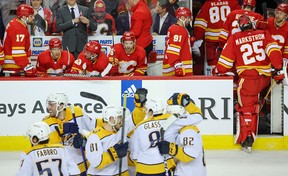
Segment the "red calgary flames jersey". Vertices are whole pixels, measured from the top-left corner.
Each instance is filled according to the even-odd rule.
[[[227,72],[231,68],[232,68],[234,64],[239,75],[248,70],[257,70],[261,75],[271,76],[271,63],[276,69],[280,69],[282,66],[282,54],[275,40],[273,39],[268,31],[260,30],[256,30],[254,31],[248,31],[240,32],[236,33],[229,37],[228,41],[223,49],[218,62],[217,67],[219,73],[223,73]],[[254,74],[249,76],[255,76]],[[256,71],[252,73],[257,73]]]
[[[273,39],[277,42],[280,47],[284,58],[288,58],[288,22],[285,21],[285,22],[282,26],[278,27],[275,26],[274,22],[275,18],[268,18],[268,22],[267,29],[270,33]]]
[[[146,56],[146,52],[142,47],[135,45],[135,50],[130,54],[126,54],[125,50],[121,43],[117,43],[119,44],[115,44],[114,49],[115,50],[111,50],[110,54],[109,55],[109,60],[113,62],[115,62],[112,60],[118,61],[118,69],[119,75],[124,76],[122,75],[131,76],[129,75],[138,76],[142,76],[146,73],[147,67]],[[114,51],[114,56],[113,58],[113,53]]]
[[[222,49],[230,35],[241,31],[238,24],[238,20],[241,15],[245,14],[251,18],[251,20],[255,22],[255,23],[260,20],[260,21],[264,20],[264,17],[261,15],[257,13],[241,9],[237,10],[235,10],[230,13],[227,17],[226,21],[224,22],[223,27],[220,32],[219,40],[219,44]]]
[[[18,71],[25,68],[30,61],[31,50],[30,49],[30,35],[27,26],[21,21],[17,18],[13,18],[7,26],[6,28],[4,40],[4,63],[3,68],[6,70],[11,70]]]
[[[93,62],[89,60],[85,57],[84,52],[81,52],[78,57],[79,58],[75,60],[72,66],[71,72],[72,71],[76,71],[79,73],[90,73],[95,72],[95,71],[99,73],[99,74],[103,72],[108,65],[109,63],[108,57],[104,54],[106,53],[100,52],[97,59],[95,62]]]
[[[163,76],[171,76],[175,75],[175,72],[174,65],[179,62],[182,62],[185,69],[185,72],[187,76],[192,74],[193,73],[192,66],[192,58],[190,40],[190,36],[186,28],[176,24],[174,24],[168,29],[167,36],[166,49],[165,51],[163,63]]]
[[[57,70],[62,69],[65,73],[69,73],[74,62],[74,57],[72,54],[65,50],[62,50],[60,56],[55,62],[52,58],[50,50],[47,50],[38,55],[36,67],[37,70],[42,72],[46,72],[50,69]]]
[[[197,15],[194,24],[194,35],[196,40],[197,40],[201,39],[204,35],[205,33],[205,40],[207,41],[214,42],[218,42],[218,39],[221,28],[226,19],[226,16],[232,11],[241,8],[237,0],[226,0],[222,1],[216,0],[208,0],[210,1],[206,1]]]
[[[0,40],[0,65],[1,67],[4,63],[4,53],[2,43]]]

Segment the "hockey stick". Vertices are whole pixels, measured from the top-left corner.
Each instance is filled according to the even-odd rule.
[[[54,73],[38,72],[36,75],[36,77],[41,77],[46,75],[51,76],[58,76],[71,77],[80,78],[84,78],[95,77],[93,76],[82,74],[75,74]],[[3,70],[3,73],[8,74],[12,74],[14,76],[26,76],[25,72],[23,71],[16,72],[16,71]]]
[[[272,81],[272,82],[266,94],[261,103],[261,105],[259,109],[259,113],[261,111],[270,93],[273,87],[275,86],[276,82],[273,78]]]
[[[85,172],[87,172],[88,168],[86,161],[86,159],[83,146],[80,146],[81,153],[85,169]],[[74,123],[77,124],[76,118],[74,110],[74,107],[72,103],[70,106],[70,107],[72,114]],[[79,134],[81,135],[80,132]]]
[[[179,118],[174,114],[169,117],[168,118],[165,122],[160,129],[160,140],[163,141],[164,141],[164,134],[167,129]],[[165,175],[165,176],[169,176],[169,172],[167,163],[167,159],[165,155],[163,155],[164,159]]]
[[[262,9],[264,20],[267,21],[267,3],[265,0],[262,4]]]
[[[88,92],[81,91],[80,94],[82,97],[94,100],[99,101],[105,105],[106,107],[107,105],[107,104],[102,97],[99,96]]]
[[[125,131],[125,118],[127,103],[127,95],[128,94],[124,93],[123,102],[123,109],[122,122],[121,137],[121,141],[119,142],[124,143]],[[119,163],[119,176],[121,176],[122,170],[122,158],[120,158]]]

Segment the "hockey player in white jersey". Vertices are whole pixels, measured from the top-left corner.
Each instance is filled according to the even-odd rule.
[[[172,124],[170,126],[169,136],[173,136],[182,128],[187,125],[193,125],[198,123],[202,121],[201,110],[190,101],[189,95],[187,101],[185,108],[187,109],[185,113],[180,115],[176,114],[163,114],[164,110],[163,104],[161,100],[147,100],[144,106],[146,110],[148,118],[138,124],[131,139],[131,157],[134,161],[136,166],[136,176],[146,176],[150,175],[157,176],[164,176],[171,173],[174,168],[175,168],[175,164],[172,157],[166,157],[160,154],[157,145],[160,140],[160,130],[162,126],[167,126],[167,122]],[[171,119],[175,119],[175,121]]]
[[[168,138],[164,132],[164,137],[166,140],[159,142],[158,145],[159,152],[163,155],[168,155],[172,156],[178,160],[175,171],[174,172],[174,176],[207,176],[207,172],[205,160],[204,155],[204,151],[200,131],[196,125],[192,125],[190,126],[186,126],[179,130],[177,134]],[[166,111],[168,113],[172,113],[172,114],[181,112],[183,108],[177,101],[168,101],[169,105],[167,106]],[[175,94],[170,99],[177,99],[179,94]],[[169,132],[169,127],[166,132],[170,133]]]
[[[61,175],[65,176],[72,175],[79,175],[80,173],[77,165],[73,161],[69,159],[69,155],[61,144],[48,144],[49,140],[49,136],[50,130],[48,125],[44,122],[36,122],[31,125],[27,132],[27,136],[31,143],[32,147],[24,151],[21,155],[21,165],[19,170],[16,176],[31,176],[54,175]]]

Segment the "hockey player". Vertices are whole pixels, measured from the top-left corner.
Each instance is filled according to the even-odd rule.
[[[4,63],[4,53],[2,43],[0,40],[0,74],[2,71],[2,66]]]
[[[94,76],[102,77],[109,73],[110,70],[112,66],[109,62],[108,57],[101,50],[101,45],[96,41],[90,41],[85,45],[84,49],[85,50],[80,53],[78,57],[75,61],[72,66],[71,73],[76,74],[83,74],[87,75]]]
[[[110,71],[110,75],[119,76],[142,76],[146,74],[147,66],[146,52],[143,48],[137,45],[136,44],[136,40],[135,36],[133,32],[124,32],[124,33],[121,39],[121,43],[115,44],[110,53],[108,57],[109,57],[109,61],[113,66]]]
[[[27,132],[27,136],[31,144],[31,147],[24,151],[21,155],[21,161],[20,168],[16,176],[40,176],[44,174],[51,175],[79,175],[80,172],[76,164],[71,160],[69,155],[61,144],[49,144],[49,136],[50,130],[48,125],[44,122],[36,122],[31,125]]]
[[[92,13],[93,20],[94,19],[97,23],[97,29],[94,33],[93,31],[93,35],[97,36],[106,35],[115,35],[116,33],[116,26],[115,21],[112,15],[106,12],[105,2],[101,0],[97,0],[94,4],[94,13]]]
[[[49,49],[45,51],[38,55],[36,67],[37,71],[51,73],[69,73],[74,62],[74,57],[69,51],[63,50],[62,49],[62,43],[60,39],[58,38],[51,38],[49,42]]]
[[[217,65],[213,72],[222,74],[228,71],[234,63],[239,77],[237,88],[238,103],[237,103],[235,108],[239,115],[239,121],[240,131],[237,131],[235,142],[241,144],[244,151],[250,152],[253,143],[255,139],[257,129],[259,109],[259,102],[258,97],[261,90],[269,85],[271,76],[271,63],[275,69],[276,69],[274,79],[280,82],[284,77],[284,73],[282,69],[282,54],[277,44],[268,31],[258,30],[253,30],[253,23],[250,17],[246,15],[241,15],[238,20],[238,24],[242,32],[236,33],[230,36],[221,54]]]
[[[82,174],[85,174],[84,162],[79,148],[84,145],[84,142],[82,134],[84,134],[84,130],[91,131],[95,128],[97,124],[101,124],[103,120],[93,119],[87,116],[80,107],[76,106],[72,106],[74,108],[75,116],[77,124],[74,123],[73,114],[71,110],[71,105],[69,108],[68,103],[68,97],[65,93],[61,92],[56,92],[50,94],[47,98],[47,107],[49,114],[42,120],[49,125],[51,131],[50,134],[50,139],[49,143],[52,144],[59,143],[63,144],[69,153],[72,157],[73,161],[77,164]]]
[[[184,105],[187,112],[181,115],[163,114],[164,107],[161,100],[148,100],[144,105],[145,110],[146,108],[147,119],[139,123],[136,127],[133,135],[131,141],[131,157],[134,161],[136,166],[136,176],[152,175],[157,176],[164,176],[175,168],[175,164],[171,156],[166,158],[160,154],[157,145],[160,139],[160,128],[166,125],[167,127],[166,121],[171,122],[170,118],[172,118],[173,122],[168,128],[169,130],[166,140],[176,135],[181,128],[187,125],[192,125],[198,123],[202,121],[201,110],[191,102],[191,100],[189,96],[185,94],[178,94],[173,97],[177,97],[174,101],[183,105]],[[184,118],[177,118],[179,117],[186,117]]]
[[[176,135],[168,139],[167,136],[165,138],[168,140],[161,141],[158,143],[158,147],[159,151],[162,155],[168,155],[172,156],[178,160],[174,173],[175,176],[188,176],[192,173],[198,176],[207,176],[207,171],[204,154],[204,150],[202,142],[202,138],[200,132],[200,131],[196,125],[191,126],[186,126],[180,129]],[[184,107],[178,104],[174,105],[173,102],[168,100],[169,104],[166,109],[166,113],[175,114],[182,114],[183,112]],[[164,134],[168,132],[169,134],[169,128]]]
[[[43,0],[31,0],[31,4],[34,10],[34,12],[35,18],[34,23],[32,26],[31,35],[36,36],[41,36],[50,35],[52,30],[52,21],[53,15],[50,9],[48,8],[43,8],[42,5]]]
[[[226,16],[232,11],[241,8],[237,0],[226,0],[222,1],[216,0],[207,0],[203,5],[197,15],[194,24],[194,35],[196,42],[200,40],[204,37],[205,45],[205,49],[206,59],[204,71],[205,75],[211,75],[212,68],[216,66],[219,57],[216,53],[216,49],[219,45],[218,39],[220,31],[223,26],[224,21],[226,20]]]
[[[241,31],[238,25],[238,20],[241,15],[245,14],[250,17],[254,25],[257,29],[265,29],[267,24],[264,20],[264,17],[261,15],[255,12],[256,2],[256,0],[243,0],[242,7],[242,9],[235,10],[230,13],[226,18],[226,20],[223,25],[223,27],[220,32],[219,39],[219,41],[218,56],[221,51],[230,35],[231,35],[237,32]]]
[[[177,20],[176,24],[171,25],[169,29],[168,30],[166,46],[163,63],[163,73],[162,71],[163,76],[188,76],[193,75],[192,61],[192,57],[190,41],[190,36],[185,26],[189,24],[191,22],[192,18],[191,12],[188,8],[184,7],[180,7],[175,12]]]
[[[3,69],[17,72],[24,71],[26,74],[26,76],[35,76],[37,72],[36,68],[30,64],[30,58],[31,54],[30,45],[30,35],[28,30],[27,25],[32,24],[34,17],[34,11],[32,7],[26,4],[22,4],[18,6],[16,13],[17,17],[13,19],[9,23],[6,28],[5,35],[3,43],[4,49],[4,60]]]

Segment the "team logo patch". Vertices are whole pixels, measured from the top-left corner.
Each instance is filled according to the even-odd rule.
[[[33,38],[33,47],[42,47],[43,43],[43,39],[41,38]]]

